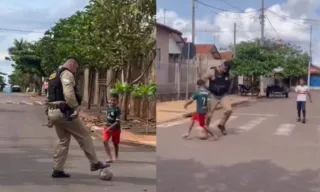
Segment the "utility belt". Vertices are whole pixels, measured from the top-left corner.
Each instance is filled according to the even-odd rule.
[[[74,112],[74,110],[68,106],[65,102],[50,102],[52,103],[48,103],[48,109],[50,110],[54,110],[59,109],[64,116],[64,119],[65,117],[67,121],[72,121],[72,117],[71,116]]]
[[[228,90],[227,86],[223,85],[213,85],[215,86],[210,86],[208,89],[211,93],[217,96],[222,96],[226,94],[227,92],[228,94]]]

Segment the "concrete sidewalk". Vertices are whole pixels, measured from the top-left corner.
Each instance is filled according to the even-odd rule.
[[[163,123],[176,120],[190,116],[196,109],[196,104],[194,103],[189,106],[187,110],[184,109],[185,100],[178,100],[180,101],[161,102],[157,103],[157,123]],[[232,105],[235,106],[246,103],[247,102],[251,99],[250,97],[246,97],[235,95],[230,95],[231,99],[233,103]],[[221,108],[220,106],[218,109]]]

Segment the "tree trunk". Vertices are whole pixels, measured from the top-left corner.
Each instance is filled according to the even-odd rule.
[[[89,72],[89,92],[88,107],[86,107],[90,110],[91,109],[91,105],[93,97],[94,89],[94,84],[95,70],[90,69]]]
[[[123,110],[122,115],[122,120],[127,120],[128,110],[128,105],[129,93],[125,92],[123,95],[122,100],[122,112]],[[127,69],[126,70],[124,69],[122,77],[123,83],[130,83],[129,80],[130,82],[131,76],[131,72],[132,66],[131,68],[131,63],[129,62],[127,66]]]

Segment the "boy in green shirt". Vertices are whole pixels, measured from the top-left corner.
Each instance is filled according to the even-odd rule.
[[[111,163],[116,160],[118,159],[119,147],[121,131],[120,121],[121,111],[120,107],[118,105],[119,96],[116,94],[111,94],[109,102],[107,106],[106,119],[106,124],[104,128],[103,135],[103,139],[105,150],[109,158],[106,162],[107,163]],[[109,145],[109,141],[111,137],[115,150],[115,158],[112,157],[111,150]]]
[[[210,99],[210,94],[205,87],[205,81],[201,79],[197,80],[197,84],[199,89],[193,94],[191,99],[185,103],[185,109],[192,103],[196,100],[196,113],[194,113],[192,117],[192,121],[187,134],[183,135],[183,138],[188,138],[196,120],[199,124],[201,128],[202,127],[206,133],[206,136],[202,137],[201,135],[201,139],[207,139],[210,135],[215,139],[217,138],[208,128],[205,124],[206,115],[208,111],[208,102]]]

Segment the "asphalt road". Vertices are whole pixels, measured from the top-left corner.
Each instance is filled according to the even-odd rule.
[[[110,166],[115,178],[111,181],[103,181],[99,179],[98,172],[90,172],[89,163],[78,145],[73,138],[65,170],[71,174],[71,178],[65,179],[51,179],[52,167],[52,159],[53,153],[57,140],[54,130],[41,126],[47,122],[41,106],[5,104],[0,104],[0,192],[32,192],[36,191],[57,192],[89,192],[101,191],[112,192],[140,192],[144,191],[151,192],[156,192],[156,155],[154,150],[144,148],[127,146],[121,146],[120,151],[120,161]],[[96,149],[101,161],[106,158],[101,141],[97,139],[93,136]],[[0,100],[9,99],[17,101],[23,98],[29,101],[28,97],[24,97],[18,94],[8,94],[0,93]]]
[[[195,139],[187,140],[182,139],[181,135],[187,131],[189,124],[189,119],[158,126],[157,134],[158,138],[157,149],[157,192],[277,192],[320,192],[320,92],[313,92],[314,103],[307,105],[308,120],[306,124],[296,123],[296,114],[295,95],[291,94],[290,98],[281,98],[261,99],[254,102],[245,107],[235,109],[234,113],[227,126],[228,136],[220,136],[219,141],[203,141]],[[221,115],[221,111],[214,114],[212,126],[214,129],[218,119]]]

